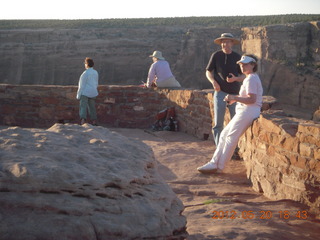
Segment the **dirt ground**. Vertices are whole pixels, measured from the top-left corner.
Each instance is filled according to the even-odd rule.
[[[158,168],[160,173],[173,190],[182,201],[185,207],[183,214],[187,219],[188,240],[202,240],[207,239],[214,240],[237,239],[244,239],[248,240],[265,239],[297,240],[320,239],[320,221],[313,215],[309,213],[306,206],[290,200],[273,201],[252,190],[250,182],[246,176],[246,170],[242,160],[231,160],[223,173],[206,175],[199,172],[195,169],[210,160],[214,151],[215,146],[211,140],[204,141],[180,132],[172,132],[164,131],[154,132],[150,130],[136,129],[121,129],[110,129],[123,135],[143,142],[153,149],[155,157],[159,164]]]

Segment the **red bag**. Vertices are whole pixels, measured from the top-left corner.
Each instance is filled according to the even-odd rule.
[[[174,118],[175,116],[175,108],[173,107],[169,107],[171,108],[167,108],[157,113],[156,118],[157,120],[161,120],[162,119],[167,120],[171,118],[171,117]]]
[[[167,108],[157,113],[156,118],[158,120],[160,120],[166,118],[167,114],[167,110],[168,112]]]
[[[171,118],[171,117],[174,118],[175,116],[175,108],[173,107],[171,107],[167,109],[166,121],[167,120]]]

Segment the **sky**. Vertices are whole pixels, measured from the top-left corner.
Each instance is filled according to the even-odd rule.
[[[241,16],[264,15],[295,14],[320,14],[320,0],[241,0],[194,0],[192,1],[182,0],[90,0],[7,0],[1,2],[1,10],[0,19],[99,19],[122,18],[180,17],[201,16]]]

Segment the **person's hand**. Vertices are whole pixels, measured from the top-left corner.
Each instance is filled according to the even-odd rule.
[[[213,81],[213,87],[215,91],[219,92],[221,89],[219,84],[215,81]]]
[[[235,82],[236,81],[235,76],[234,74],[230,73],[229,73],[226,79],[227,82],[230,83]]]
[[[143,84],[139,85],[139,86],[143,88],[147,88],[147,83],[146,83],[142,81],[140,82]]]
[[[236,96],[232,95],[228,94],[224,99],[224,101],[225,101],[230,105],[236,102],[235,97]]]

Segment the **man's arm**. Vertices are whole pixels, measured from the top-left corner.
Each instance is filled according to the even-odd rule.
[[[240,82],[241,82],[245,79],[245,75],[243,74],[239,75],[238,77],[231,73],[229,73],[229,74],[226,80],[227,80],[228,83],[237,82],[235,81]],[[229,77],[230,76],[232,77]]]
[[[212,84],[215,91],[220,91],[220,86],[214,78],[212,72],[211,72],[207,70],[206,71],[206,76],[207,78],[211,83]]]

